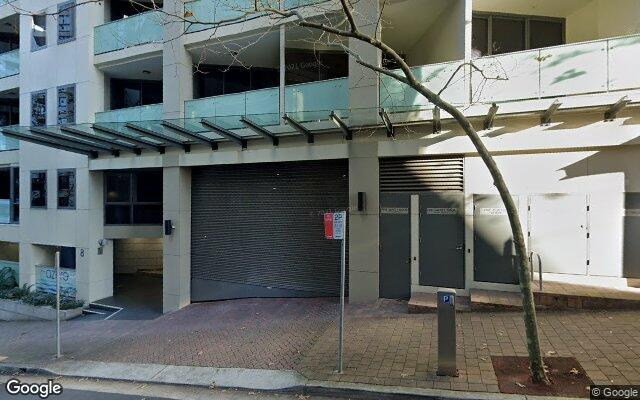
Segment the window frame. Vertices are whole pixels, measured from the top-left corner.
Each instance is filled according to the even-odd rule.
[[[58,11],[57,32],[56,30],[57,38],[57,43],[58,45],[74,41],[76,40],[76,14],[75,10],[76,6],[75,0],[71,0],[61,3],[59,3],[57,7]],[[71,35],[69,38],[63,39],[60,38],[60,19],[63,14],[68,12],[70,16]]]
[[[19,218],[20,210],[20,187],[19,182],[20,178],[19,167],[13,165],[10,169],[10,210],[11,214],[10,219],[11,223],[15,224],[19,223],[20,217]],[[17,213],[14,212],[17,210]]]
[[[47,18],[48,16],[46,12],[36,13],[31,16],[32,20],[32,26],[30,32],[30,40],[31,42],[30,51],[35,52],[47,48],[48,44],[47,31]],[[34,36],[35,18],[38,17],[44,17],[44,37],[45,43],[41,46],[37,44]]]
[[[76,123],[76,84],[69,84],[65,85],[57,86],[56,92],[57,100],[56,104],[57,108],[56,112],[57,114],[57,125],[74,124]],[[72,117],[73,118],[69,119],[69,115],[70,113],[68,108],[67,110],[67,122],[61,122],[60,107],[60,96],[61,90],[72,89],[73,103],[73,108],[71,112]]]
[[[47,209],[47,204],[48,204],[47,200],[48,192],[47,188],[48,182],[47,170],[30,170],[30,208],[35,209]],[[44,173],[44,205],[33,205],[33,181],[35,173]]]
[[[103,211],[104,225],[113,226],[129,226],[133,225],[142,226],[162,226],[162,219],[157,223],[138,223],[134,222],[134,210],[135,206],[163,206],[163,200],[156,202],[138,202],[137,199],[136,186],[137,176],[136,172],[144,170],[158,170],[161,174],[162,170],[157,168],[146,168],[142,169],[116,170],[109,171],[105,171],[105,175],[103,189],[103,205],[104,203]],[[106,175],[111,173],[116,174],[126,173],[129,177],[129,197],[127,201],[108,201],[108,196],[107,179]],[[129,206],[129,223],[107,223],[107,206]]]
[[[56,181],[56,197],[57,209],[68,210],[76,210],[77,199],[76,194],[77,196],[77,176],[75,168],[66,168],[64,169],[58,169],[56,174],[57,178]],[[73,177],[73,190],[72,197],[70,194],[69,199],[73,198],[73,206],[60,206],[60,181],[61,175],[67,173],[72,173]]]
[[[532,50],[530,46],[531,39],[530,24],[531,21],[538,21],[559,22],[562,26],[562,45],[566,44],[566,18],[523,14],[518,14],[494,12],[477,11],[473,11],[472,18],[486,19],[487,23],[487,54],[482,56],[493,56],[493,18],[495,17],[500,18],[522,20],[524,23],[524,42],[525,48],[519,51]],[[515,52],[510,52],[506,53],[501,53],[496,55],[511,54]]]
[[[41,90],[31,92],[30,111],[30,126],[47,126],[47,114],[48,110],[47,103],[47,89]],[[34,119],[34,101],[35,97],[43,94],[44,100],[44,123],[41,125],[36,125],[33,123]]]

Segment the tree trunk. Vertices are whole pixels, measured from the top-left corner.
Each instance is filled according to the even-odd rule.
[[[519,274],[520,287],[523,298],[523,308],[527,345],[531,371],[533,381],[539,383],[549,383],[544,367],[539,340],[535,307],[533,294],[531,286],[531,267],[527,253],[524,237],[518,211],[500,171],[491,155],[468,119],[455,107],[442,100],[439,96],[434,98],[419,87],[414,87],[438,107],[452,115],[470,139],[490,173],[506,209],[513,234],[517,259],[520,263]]]

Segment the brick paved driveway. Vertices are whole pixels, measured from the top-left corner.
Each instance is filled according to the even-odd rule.
[[[521,313],[458,313],[458,365],[461,375],[455,379],[435,376],[437,360],[437,330],[435,314],[406,315],[406,302],[382,301],[366,306],[348,306],[347,311],[345,345],[345,374],[339,375],[333,372],[336,366],[337,306],[334,299],[247,299],[222,302],[194,304],[182,310],[151,321],[70,321],[63,324],[63,349],[67,357],[90,360],[183,365],[277,369],[294,369],[313,379],[477,391],[498,391],[490,355],[526,355]],[[575,356],[595,383],[640,384],[640,311],[598,312],[538,312],[543,351],[551,356]],[[54,324],[41,322],[0,323],[0,356],[8,356],[7,362],[48,362],[54,351]]]

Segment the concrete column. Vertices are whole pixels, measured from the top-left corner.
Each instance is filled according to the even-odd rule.
[[[163,169],[163,220],[171,220],[174,228],[172,235],[165,235],[163,241],[163,312],[175,311],[190,303],[190,249],[191,227],[191,168],[179,167],[175,162],[172,166],[167,163]]]
[[[358,64],[353,57],[349,57],[349,87],[350,125],[355,126],[376,123],[378,118],[379,96],[379,81],[377,73]],[[380,30],[377,24],[380,8],[378,0],[362,0],[354,3],[354,17],[359,28],[364,34],[380,36]],[[381,52],[374,47],[355,39],[349,39],[349,48],[367,62],[377,66],[381,65]]]
[[[166,14],[165,18],[167,19],[164,30],[163,63],[163,118],[168,119],[184,117],[184,101],[189,100],[193,98],[193,81],[192,60],[184,45],[184,36],[185,24],[177,18],[171,16],[180,16],[184,15],[184,5],[182,0],[169,0],[164,2],[163,8]]]
[[[353,302],[375,301],[379,295],[379,176],[378,147],[377,143],[353,143],[350,150],[349,167],[349,199],[350,203],[349,240],[349,299]],[[357,211],[357,192],[364,192],[366,197],[366,207],[364,211]]]

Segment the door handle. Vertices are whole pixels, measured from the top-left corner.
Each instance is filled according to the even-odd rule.
[[[455,248],[457,250],[463,250],[463,245],[460,245]]]

